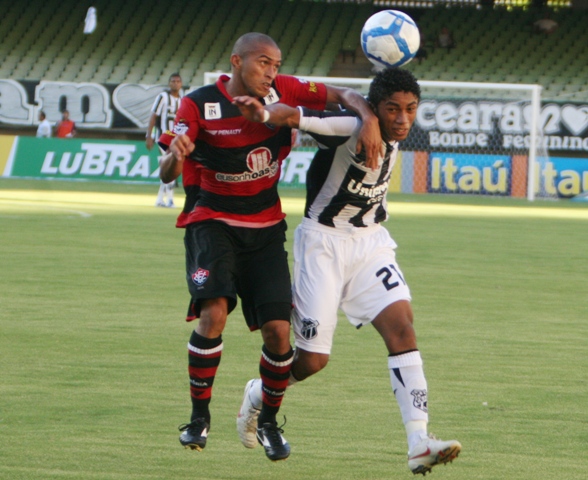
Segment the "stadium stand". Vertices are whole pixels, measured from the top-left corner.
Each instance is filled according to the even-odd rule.
[[[503,9],[443,8],[434,8],[422,11],[418,23],[428,38],[433,38],[441,25],[448,25],[454,34],[457,46],[450,51],[429,46],[428,58],[420,64],[413,62],[406,66],[420,78],[449,80],[518,83],[540,83],[544,86],[543,100],[571,100],[586,101],[588,94],[585,81],[583,85],[577,80],[587,73],[585,47],[588,43],[588,32],[585,27],[588,16],[585,11],[562,9],[551,15],[559,24],[558,30],[550,36],[539,35],[532,33],[532,23],[538,17],[535,11],[507,11]]]
[[[179,71],[186,85],[201,86],[205,71],[229,71],[228,58],[235,38],[248,31],[263,31],[274,37],[281,47],[283,55],[283,73],[322,76],[367,77],[372,74],[371,65],[364,57],[359,46],[359,33],[363,23],[377,8],[370,2],[330,2],[271,0],[178,0],[171,2],[152,0],[97,0],[93,3],[73,0],[33,0],[22,2],[0,0],[1,15],[0,20],[0,78],[31,81],[52,80],[114,84],[129,82],[145,84],[164,84],[171,72]],[[532,10],[498,8],[442,7],[411,9],[398,7],[413,16],[428,39],[428,58],[420,63],[412,62],[406,66],[422,79],[520,83],[541,83],[544,87],[543,100],[588,101],[586,49],[588,42],[588,14],[586,10],[559,9],[551,15],[559,24],[557,31],[549,36],[533,34],[531,25],[539,13]],[[453,30],[457,46],[449,52],[435,47],[432,41],[442,25]],[[98,8],[98,28],[93,35],[82,35],[83,23],[87,7],[92,4]]]

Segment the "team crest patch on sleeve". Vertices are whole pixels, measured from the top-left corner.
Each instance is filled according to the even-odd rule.
[[[173,134],[177,135],[181,135],[185,134],[188,130],[188,125],[182,120],[181,120],[173,126]]]
[[[318,328],[319,323],[318,321],[310,318],[303,318],[302,321],[301,335],[307,340],[310,340],[316,337],[318,333],[317,326]]]
[[[428,412],[427,401],[427,390],[414,389],[414,390],[410,391],[414,398],[413,403],[414,407],[418,408],[426,413]]]
[[[192,279],[195,284],[199,285],[203,285],[207,280],[209,276],[210,271],[200,268],[198,268],[195,273],[192,274]]]

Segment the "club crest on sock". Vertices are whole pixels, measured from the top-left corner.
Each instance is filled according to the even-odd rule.
[[[428,412],[427,403],[427,390],[413,389],[410,394],[414,397],[413,402],[413,406],[425,412]]]

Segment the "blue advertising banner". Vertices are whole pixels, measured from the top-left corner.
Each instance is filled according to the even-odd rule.
[[[433,193],[466,193],[473,194],[510,195],[511,189],[511,157],[504,155],[466,154],[439,152],[432,152],[429,157],[428,190]]]
[[[588,191],[588,160],[581,158],[550,157],[539,161],[536,170],[536,185],[540,185],[548,195],[556,195],[563,198],[571,198],[584,192]]]

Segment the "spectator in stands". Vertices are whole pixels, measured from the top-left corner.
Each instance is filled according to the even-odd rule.
[[[95,31],[97,24],[97,12],[95,7],[90,6],[87,12],[84,23],[84,29],[83,34],[91,34]]]
[[[36,137],[43,138],[47,138],[51,137],[51,126],[50,122],[46,119],[46,115],[43,111],[39,111],[39,117],[40,123],[37,129]]]
[[[421,62],[427,58],[428,53],[426,49],[426,39],[425,35],[421,30],[420,33],[420,41],[419,48],[415,56],[415,60],[420,64]]]
[[[76,133],[76,129],[75,124],[72,120],[69,119],[69,114],[68,110],[63,110],[62,115],[62,120],[57,124],[56,129],[56,138],[70,138],[74,137]]]
[[[551,35],[558,27],[558,23],[554,20],[549,17],[549,14],[545,14],[547,15],[533,23],[533,32],[539,34]]]
[[[456,46],[454,38],[452,33],[449,28],[443,27],[440,32],[437,39],[437,46],[442,48],[446,48],[448,51]]]
[[[183,85],[181,76],[177,73],[173,73],[168,80],[168,89],[160,93],[155,100],[151,110],[151,114],[146,134],[146,145],[147,149],[151,150],[154,144],[155,139],[165,132],[172,130],[176,113],[178,111],[183,94],[182,86]],[[160,186],[156,201],[155,206],[174,208],[174,189],[177,184],[175,180],[167,184],[160,181]]]

